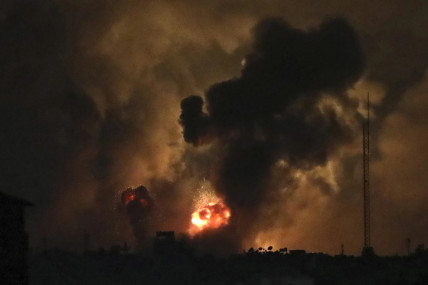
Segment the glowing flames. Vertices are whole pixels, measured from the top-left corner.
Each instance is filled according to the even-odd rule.
[[[122,199],[122,204],[126,207],[138,204],[138,206],[144,208],[151,207],[153,203],[153,201],[149,195],[147,189],[143,186],[141,186],[134,189],[133,188],[129,188],[122,192],[121,201]]]
[[[139,201],[142,207],[144,207],[148,206],[148,202],[144,199],[142,198],[138,198],[137,195],[133,194],[132,194],[128,196],[125,196],[124,199],[124,203],[126,207],[131,201],[137,201],[135,200],[139,199]]]
[[[229,208],[222,202],[216,203],[210,203],[200,208],[193,212],[191,221],[194,226],[191,232],[194,233],[201,231],[208,228],[214,229],[228,224],[230,216],[231,216]]]
[[[231,216],[231,212],[229,208],[217,194],[209,181],[204,179],[199,184],[195,190],[195,194],[193,202],[193,212],[190,218],[191,223],[188,232],[191,236],[208,229],[216,229],[229,224],[229,221]]]

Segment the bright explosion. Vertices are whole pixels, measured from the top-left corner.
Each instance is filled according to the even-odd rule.
[[[194,226],[194,230],[192,232],[196,233],[208,228],[214,229],[229,224],[229,219],[231,215],[229,208],[222,202],[217,203],[210,203],[200,208],[193,212],[191,221]]]

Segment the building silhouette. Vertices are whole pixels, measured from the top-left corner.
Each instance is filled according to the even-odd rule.
[[[27,206],[32,206],[32,204],[24,200],[2,193],[0,193],[0,268],[1,284],[28,284],[28,267],[27,263],[28,237],[24,229],[24,208]]]
[[[175,235],[174,231],[157,231],[156,234],[154,242],[154,250],[156,254],[167,254],[172,252],[175,251],[176,247],[176,242]]]

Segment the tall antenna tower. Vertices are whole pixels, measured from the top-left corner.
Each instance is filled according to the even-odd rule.
[[[363,189],[364,211],[364,245],[362,253],[363,256],[374,255],[374,251],[371,245],[370,222],[370,185],[370,102],[369,93],[367,93],[367,118],[363,125]]]

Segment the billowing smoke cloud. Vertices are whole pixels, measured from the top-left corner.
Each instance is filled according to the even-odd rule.
[[[325,21],[316,29],[303,31],[290,27],[284,20],[275,18],[261,21],[253,30],[254,36],[253,50],[245,59],[241,77],[218,83],[209,88],[205,95],[207,113],[203,113],[203,99],[198,96],[191,96],[183,100],[181,104],[182,109],[181,120],[185,140],[197,146],[217,140],[222,146],[223,156],[214,179],[215,188],[226,197],[226,201],[232,208],[232,217],[238,213],[238,219],[253,220],[259,209],[278,189],[268,186],[273,165],[281,160],[287,164],[289,168],[308,170],[325,165],[330,157],[343,146],[353,141],[355,137],[352,127],[343,122],[335,107],[340,107],[355,115],[357,104],[344,92],[357,81],[362,73],[364,64],[363,55],[355,32],[345,20],[335,19]],[[333,103],[330,107],[324,108],[320,105],[326,100]],[[244,222],[244,227],[250,227],[251,222]]]
[[[141,246],[148,239],[149,233],[147,229],[147,226],[149,215],[154,205],[153,200],[150,196],[148,190],[144,186],[140,186],[136,188],[129,188],[124,191],[121,195],[121,205],[125,210],[129,219],[129,221],[133,229],[133,231],[139,245]]]
[[[396,110],[401,108],[401,97],[410,86],[417,86],[428,66],[427,3],[422,1],[416,5],[405,0],[372,2],[324,0],[316,1],[269,1],[187,0],[172,4],[166,0],[126,1],[84,0],[6,0],[0,2],[0,160],[2,191],[28,199],[37,205],[28,210],[27,222],[31,247],[37,247],[45,236],[52,247],[81,248],[81,234],[87,231],[98,248],[127,240],[131,245],[135,237],[129,222],[117,213],[117,202],[121,192],[131,185],[146,185],[157,206],[147,231],[166,230],[187,231],[203,178],[211,181],[219,196],[234,204],[233,222],[244,226],[235,233],[229,229],[223,240],[244,236],[246,246],[283,246],[336,253],[345,242],[345,251],[357,254],[361,249],[361,149],[359,115],[355,113],[354,99],[361,114],[365,111],[361,99],[369,91],[376,106],[373,110],[373,163],[380,159],[379,172],[373,167],[373,192],[383,191],[382,207],[377,207],[374,197],[374,242],[383,244],[383,253],[396,253],[400,242],[408,236],[423,242],[428,230],[414,221],[425,221],[426,213],[424,206],[413,207],[410,197],[407,204],[390,202],[399,187],[389,187],[390,177],[397,178],[400,171],[399,162],[405,160],[408,178],[422,194],[424,180],[412,177],[427,167],[425,161],[408,159],[414,152],[404,153],[398,149],[414,149],[413,142],[423,142],[419,131],[412,133],[413,139],[398,135],[399,143],[387,143],[394,134]],[[299,79],[301,72],[288,70],[290,77],[276,86],[247,83],[264,76],[261,71],[275,68],[269,61],[279,59],[259,43],[268,43],[260,37],[268,31],[268,24],[259,25],[260,38],[251,46],[251,27],[266,17],[282,17],[293,27],[281,27],[280,20],[270,21],[294,40],[283,48],[295,53],[302,41],[312,41],[318,49],[302,50],[292,58],[278,60],[278,66],[311,66],[303,83]],[[364,79],[342,93],[361,74],[350,61],[342,75],[336,65],[321,66],[331,57],[328,52],[353,51],[345,46],[346,36],[338,43],[326,42],[328,26],[341,27],[333,22],[313,30],[330,14],[345,17],[358,33],[366,59]],[[185,139],[200,146],[185,144],[178,121],[181,100],[190,94],[202,94],[206,89],[208,94],[187,105]],[[227,89],[234,94],[247,86],[255,87],[242,93],[248,107],[231,108],[230,99],[242,101],[237,95],[226,97],[221,95]],[[423,116],[412,116],[405,129],[417,125],[424,131]],[[247,196],[231,190],[237,182],[248,187]],[[245,184],[240,180],[246,173],[258,174]],[[256,93],[264,87],[268,100],[263,100]],[[265,78],[274,81],[280,76],[274,71]],[[384,165],[397,165],[385,175]],[[294,144],[302,138],[318,142]],[[281,89],[287,89],[286,96],[278,98]],[[227,116],[225,106],[237,113]],[[402,213],[398,219],[387,213]],[[401,228],[413,225],[406,234]],[[377,93],[372,86],[382,86]],[[381,144],[377,150],[377,133]],[[244,213],[253,206],[255,212]],[[240,63],[247,54],[244,67]],[[390,227],[389,231],[375,230]],[[314,133],[300,131],[314,129]],[[319,60],[318,65],[308,60]]]
[[[131,227],[115,211],[118,193],[132,185],[138,185],[154,177],[170,178],[175,170],[168,165],[179,156],[180,143],[175,143],[179,137],[177,118],[179,111],[179,100],[168,92],[176,92],[175,85],[164,83],[161,88],[153,85],[152,81],[140,74],[133,77],[125,73],[115,60],[101,51],[100,43],[116,19],[117,13],[110,13],[113,7],[94,2],[94,6],[84,8],[78,3],[60,3],[56,1],[17,1],[13,3],[6,1],[0,5],[0,35],[4,43],[0,48],[1,67],[0,130],[2,138],[0,153],[3,185],[10,193],[24,197],[38,205],[30,210],[29,223],[31,243],[37,247],[45,237],[51,246],[73,248],[80,247],[81,234],[86,230],[98,246],[107,246],[127,240],[132,243],[134,237]],[[177,106],[169,117],[158,110],[165,108],[170,109]],[[87,18],[87,11],[95,14]]]
[[[426,186],[428,182],[424,165],[428,160],[426,149],[428,138],[427,132],[428,124],[425,113],[428,106],[428,70],[426,70],[423,80],[405,92],[396,111],[392,113],[384,120],[379,136],[379,146],[382,156],[372,164],[372,190],[374,194],[374,233],[375,243],[381,251],[385,251],[389,248],[393,248],[400,253],[404,253],[406,248],[403,242],[408,238],[412,239],[413,246],[427,242],[428,234],[421,230],[428,221],[426,210],[428,206],[428,192]],[[389,239],[384,238],[384,234],[389,235]]]

